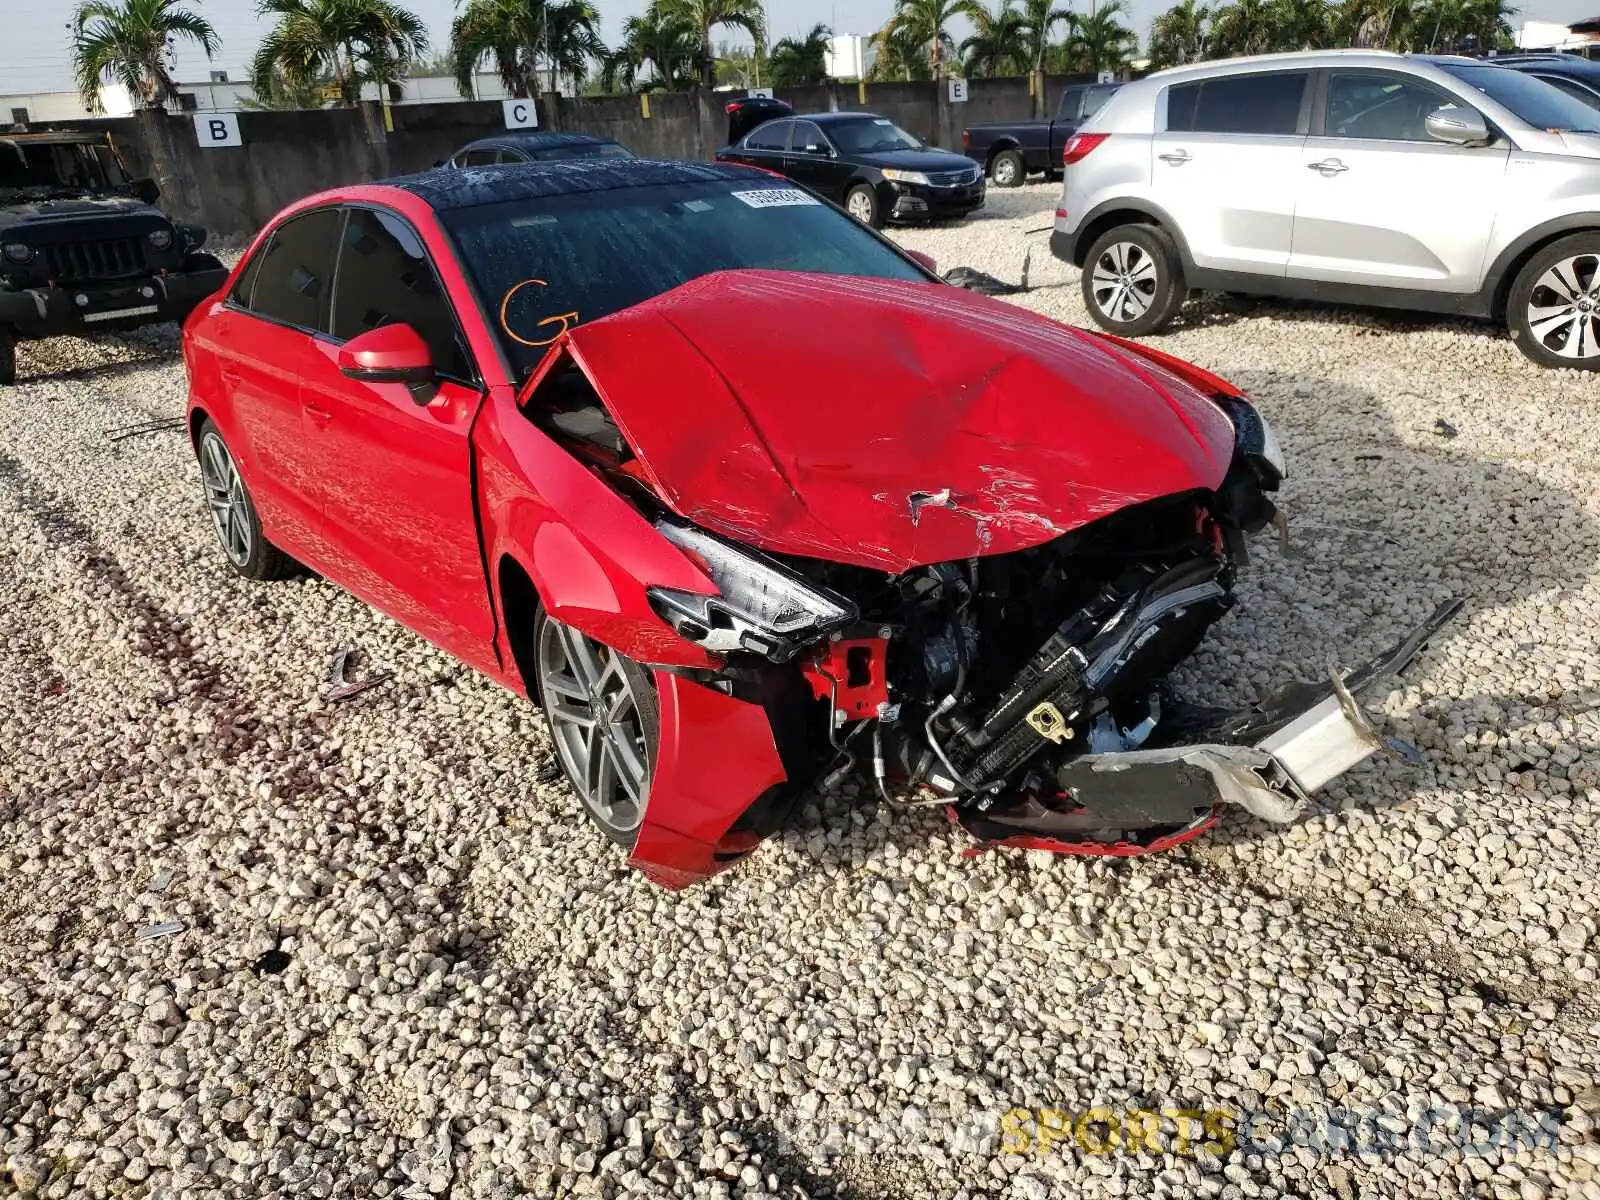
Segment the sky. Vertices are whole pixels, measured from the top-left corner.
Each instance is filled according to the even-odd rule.
[[[74,0],[0,0],[5,15],[5,49],[0,54],[0,95],[72,90],[68,27]],[[245,67],[264,29],[255,15],[255,0],[190,0],[190,5],[211,20],[223,43],[221,53],[210,64],[199,51],[179,48],[178,75],[182,82],[205,81],[210,69],[223,69],[236,81],[245,77]],[[771,40],[804,32],[817,22],[827,23],[838,33],[869,33],[882,25],[892,9],[892,0],[766,0]],[[1600,0],[1526,0],[1521,17],[1565,23],[1600,14]],[[403,0],[428,23],[435,49],[445,49],[455,0]],[[619,40],[623,20],[643,10],[646,0],[596,0],[602,14],[602,35],[608,43]],[[1152,19],[1174,0],[1131,0],[1132,24],[1143,40]],[[1072,0],[1076,7],[1087,7],[1087,0]]]

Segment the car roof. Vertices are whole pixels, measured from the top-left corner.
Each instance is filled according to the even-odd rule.
[[[1498,56],[1487,61],[1507,68],[1528,71],[1536,69],[1559,75],[1567,75],[1590,81],[1600,79],[1600,61],[1589,60],[1575,55],[1549,54],[1540,55]]]
[[[1392,67],[1401,62],[1422,60],[1437,64],[1442,61],[1473,62],[1479,60],[1404,55],[1389,51],[1362,49],[1329,50],[1285,52],[1214,60],[1164,69],[1144,78],[1166,82],[1180,78],[1230,74],[1235,71],[1262,68],[1290,69],[1297,68],[1311,69],[1334,65],[1349,67]]]
[[[539,131],[526,133],[500,134],[475,140],[462,147],[458,153],[474,149],[517,149],[532,151],[568,146],[617,144],[611,139],[580,132]]]
[[[382,181],[378,186],[397,188],[414,194],[436,211],[451,211],[485,204],[643,187],[660,187],[699,182],[732,181],[766,184],[775,182],[770,175],[752,168],[727,164],[615,158],[593,158],[449,169],[436,168],[422,173]]]
[[[881,120],[885,119],[878,113],[862,111],[846,111],[842,110],[822,113],[795,113],[796,118],[812,121],[824,126],[830,124],[841,123],[863,118]]]

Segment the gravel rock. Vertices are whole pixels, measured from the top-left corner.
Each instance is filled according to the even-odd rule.
[[[1383,726],[1422,751],[1425,768],[1382,757],[1330,788],[1301,825],[1268,828],[1235,813],[1189,849],[1132,862],[1001,852],[976,856],[939,813],[878,810],[859,792],[810,797],[792,828],[727,876],[679,895],[652,888],[587,824],[566,789],[537,778],[551,751],[537,712],[318,578],[252,586],[222,569],[181,430],[109,442],[108,431],[184,411],[175,332],[23,345],[0,439],[0,1186],[46,1196],[805,1195],[1005,1196],[1594,1195],[1600,863],[1600,502],[1594,377],[1536,369],[1490,326],[1212,297],[1154,344],[1237,381],[1257,398],[1289,454],[1289,552],[1259,538],[1235,608],[1174,682],[1194,699],[1236,703],[1383,648],[1448,595],[1468,596],[1467,612],[1380,705]],[[1084,1153],[1074,1120],[1094,1110],[1363,1111],[1405,1128],[1421,1110],[1487,1103],[1567,1114],[1555,1150],[1345,1155],[1229,1149],[1195,1126],[1187,1153]],[[940,259],[1016,280],[1029,247],[1032,290],[1014,302],[1081,322],[1076,276],[1045,250],[1056,188],[995,192],[977,220],[893,236]],[[353,644],[393,680],[342,705],[321,702],[329,650]],[[141,943],[138,930],[169,921],[183,932]]]

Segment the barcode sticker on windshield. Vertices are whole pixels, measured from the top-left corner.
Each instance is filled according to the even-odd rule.
[[[790,188],[763,188],[758,190],[736,191],[730,194],[752,208],[815,205],[820,205],[819,201],[802,190]]]

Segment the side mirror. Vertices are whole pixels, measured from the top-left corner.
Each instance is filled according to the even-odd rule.
[[[159,198],[160,194],[159,188],[153,179],[143,178],[132,182],[130,186],[133,195],[142,202],[148,204],[155,204]]]
[[[418,333],[411,326],[397,323],[378,327],[349,340],[337,352],[337,367],[345,377],[369,383],[398,383],[408,386],[415,402],[424,405],[430,402],[435,391],[436,373],[430,350]]]
[[[936,259],[925,252],[914,250],[907,250],[907,255],[924,267],[931,273],[938,275],[937,263]]]
[[[1463,146],[1474,146],[1487,144],[1491,139],[1491,133],[1482,115],[1473,108],[1456,105],[1447,105],[1429,113],[1425,119],[1425,129],[1429,136],[1442,142]]]

